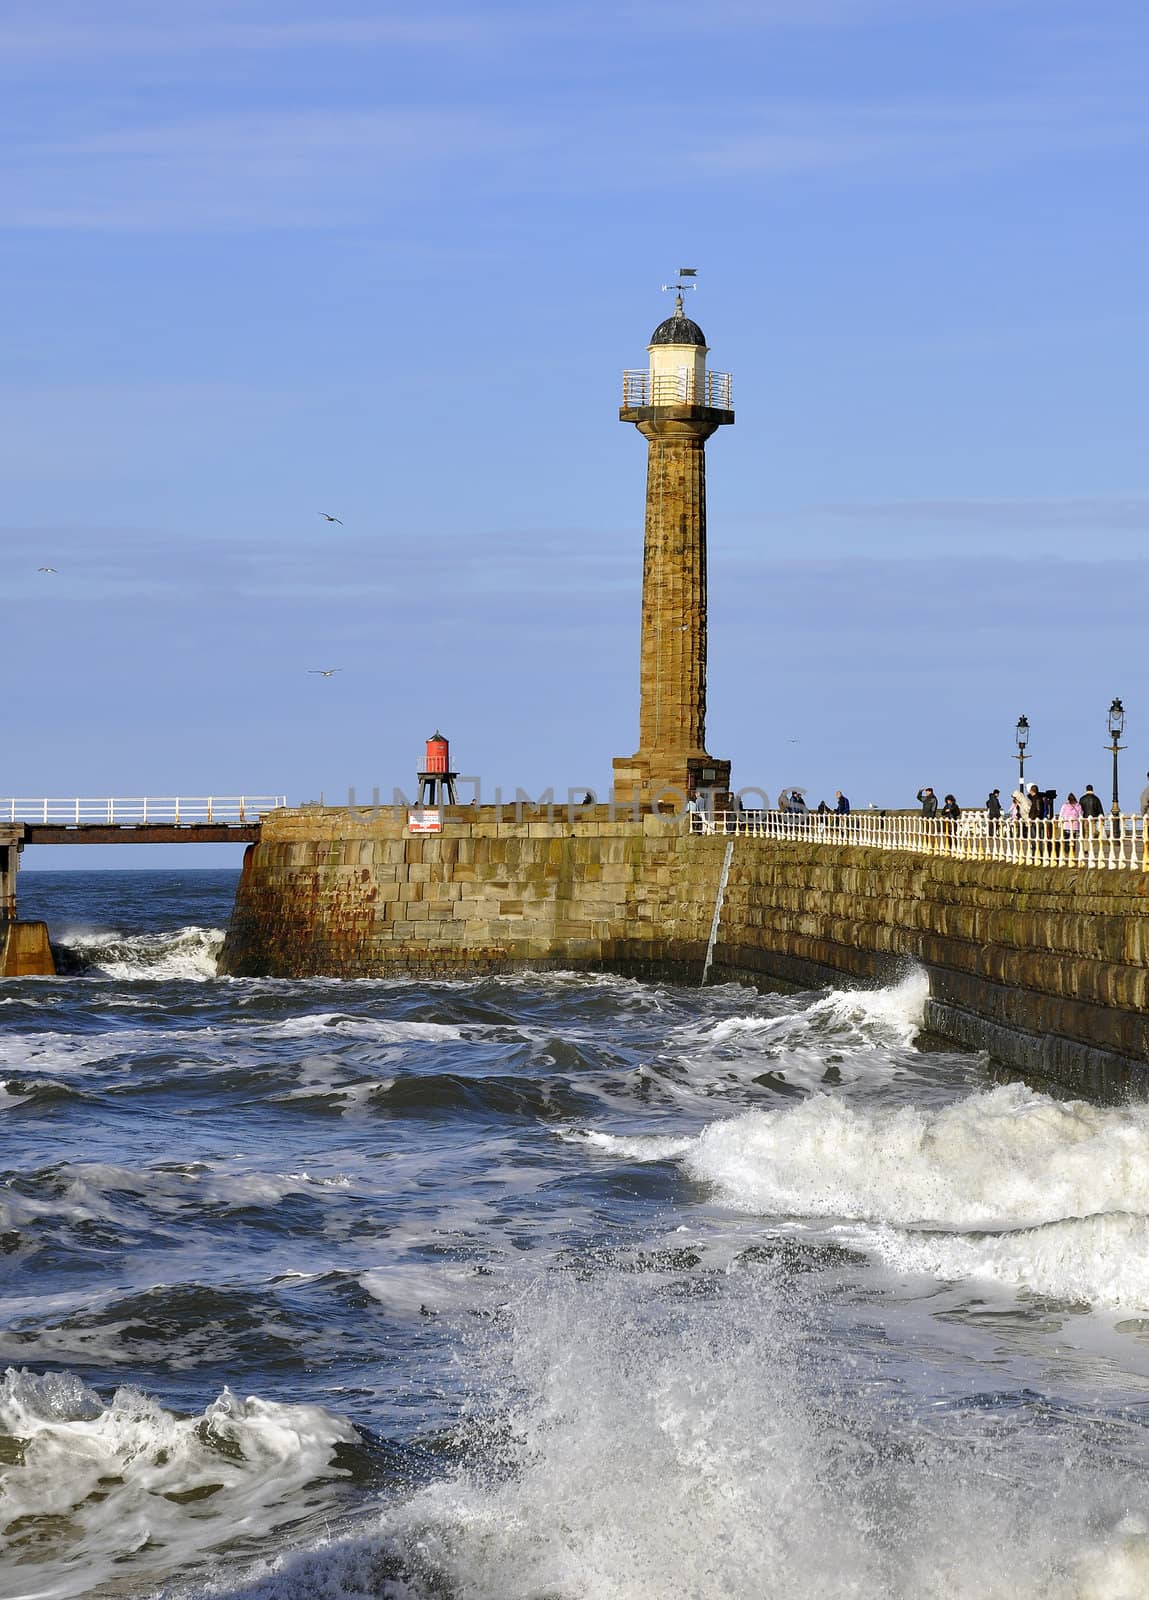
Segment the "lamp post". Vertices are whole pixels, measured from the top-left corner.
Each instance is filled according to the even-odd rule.
[[[1110,706],[1108,716],[1108,730],[1110,735],[1113,766],[1112,781],[1112,797],[1111,812],[1114,819],[1120,818],[1120,811],[1118,785],[1118,752],[1125,747],[1118,742],[1123,731],[1125,714],[1121,699],[1115,697]]]
[[[1016,727],[1017,758],[1019,763],[1019,790],[1024,793],[1024,765],[1029,735],[1029,729],[1028,718],[1024,715],[1020,715]]]

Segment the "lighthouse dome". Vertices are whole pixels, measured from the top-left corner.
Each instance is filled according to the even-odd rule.
[[[680,300],[673,315],[666,319],[657,326],[650,339],[650,345],[669,345],[706,347],[706,340],[701,328],[682,311]]]

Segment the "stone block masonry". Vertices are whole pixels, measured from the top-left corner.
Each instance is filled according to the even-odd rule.
[[[443,835],[412,836],[393,815],[307,808],[267,819],[260,843],[248,850],[221,968],[234,975],[446,976],[537,967],[600,967],[635,960],[701,965],[707,931],[701,927],[711,864],[702,853],[681,861],[679,824],[652,816],[637,822],[601,818],[497,820],[494,808],[449,808]]]
[[[686,835],[673,818],[610,819],[605,808],[572,824],[564,817],[498,821],[492,808],[448,808],[443,834],[412,837],[394,815],[308,807],[267,817],[260,843],[249,848],[220,968],[236,976],[464,976],[531,968],[594,969],[699,982],[727,840]],[[842,846],[736,839],[714,958],[713,978],[802,984],[892,982],[917,963],[930,977],[929,1023],[937,1032],[1026,1071],[1108,1093],[1149,1083],[1149,874],[1098,869],[1058,870]]]

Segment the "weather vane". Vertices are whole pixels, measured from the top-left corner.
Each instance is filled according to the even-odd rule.
[[[673,284],[665,283],[660,286],[662,292],[669,292],[673,287],[680,295],[684,288],[694,289],[698,288],[696,282],[684,280],[694,280],[697,275],[697,269],[679,267],[677,275],[677,282]]]

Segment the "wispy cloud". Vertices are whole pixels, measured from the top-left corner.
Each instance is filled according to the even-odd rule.
[[[621,8],[509,6],[469,13],[424,8],[415,21],[397,14],[311,17],[216,7],[157,25],[153,7],[123,7],[96,27],[85,11],[9,29],[9,50],[100,39],[168,51],[174,64],[195,51],[410,43],[500,41],[478,68],[473,50],[448,90],[439,74],[392,72],[377,99],[368,84],[314,78],[303,53],[290,72],[242,74],[243,110],[223,109],[203,92],[201,57],[164,113],[153,90],[134,99],[115,88],[72,96],[49,85],[6,106],[10,127],[0,146],[0,227],[102,229],[322,228],[377,222],[409,196],[467,204],[475,190],[532,205],[540,195],[613,195],[680,187],[685,172],[699,182],[745,184],[807,177],[929,180],[1074,154],[1135,148],[1149,142],[1149,109],[1130,72],[1092,67],[991,93],[837,95],[827,87],[808,94],[732,91],[713,74],[700,78],[688,139],[683,140],[682,102],[665,94],[657,73],[637,85],[627,107],[625,159],[620,159],[618,97],[601,47],[630,30],[636,41],[693,25],[737,29],[815,21],[827,27],[946,8],[950,0],[787,0],[662,8],[643,0]],[[599,49],[591,90],[581,78],[562,93],[561,49],[541,49],[536,33],[577,34],[582,54]],[[532,65],[531,92],[523,92],[523,64]],[[1024,0],[983,0],[987,8]],[[236,95],[234,71],[225,92]]]
[[[1068,92],[1052,84],[1045,93],[1028,92],[989,98],[921,97],[854,105],[767,104],[728,111],[724,127],[699,144],[688,158],[693,167],[715,177],[773,176],[842,169],[929,170],[938,175],[987,166],[997,167],[1059,152],[1096,150],[1141,144],[1149,134],[1149,112],[1142,97]]]
[[[868,524],[893,522],[977,529],[1026,529],[1036,531],[1149,531],[1149,495],[1125,495],[1019,499],[937,499],[824,505],[813,508],[814,516]]]
[[[8,60],[100,56],[170,56],[192,52],[292,50],[326,47],[353,49],[390,45],[435,46],[472,43],[490,29],[479,16],[462,12],[360,16],[260,19],[221,15],[190,17],[168,10],[159,16],[151,7],[149,16],[132,15],[134,7],[113,15],[104,10],[96,18],[88,6],[83,14],[49,20],[0,24],[0,56]]]
[[[468,7],[425,0],[416,13],[405,7],[359,6],[352,0],[332,15],[290,15],[290,5],[277,7],[272,15],[259,3],[219,5],[199,0],[198,15],[124,0],[108,1],[95,17],[91,4],[56,5],[53,17],[29,5],[29,19],[0,21],[0,62],[94,56],[177,56],[192,52],[285,52],[294,50],[472,46],[485,40],[567,35],[585,39],[627,32],[638,34],[762,32],[771,29],[845,29],[908,18],[920,21],[957,11],[1014,9],[1028,0],[707,0],[623,0],[615,5],[592,0],[564,5],[510,4]]]
[[[492,116],[451,109],[317,109],[258,111],[240,115],[191,118],[77,132],[66,138],[31,138],[0,157],[0,224],[9,226],[78,227],[327,226],[379,216],[406,176],[423,174],[445,161],[456,165],[502,157],[521,140]]]
[[[287,540],[231,539],[109,525],[81,529],[65,526],[0,528],[13,593],[58,596],[61,604],[133,601],[142,595],[179,604],[196,595],[217,608],[225,602],[338,606],[340,615],[367,614],[380,599],[410,604],[409,626],[423,627],[418,598],[432,591],[443,616],[480,631],[544,607],[547,627],[567,621],[585,628],[588,608],[602,607],[621,594],[638,593],[641,557],[639,540],[582,531],[499,530],[478,539],[443,533],[406,537],[400,530],[383,544],[377,537],[335,537],[325,530]],[[57,568],[50,582],[37,569],[46,562]],[[576,571],[571,569],[571,545],[582,552]]]

